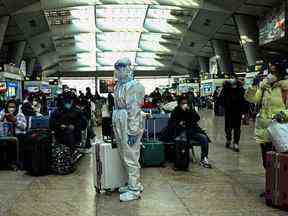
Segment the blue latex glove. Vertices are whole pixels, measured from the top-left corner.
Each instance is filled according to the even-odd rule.
[[[136,144],[138,137],[139,136],[132,135],[128,135],[128,144],[131,145],[131,146]]]

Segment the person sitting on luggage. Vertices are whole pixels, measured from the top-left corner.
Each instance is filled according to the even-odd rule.
[[[169,120],[168,127],[169,132],[174,140],[185,132],[188,144],[190,140],[198,141],[201,148],[201,158],[200,165],[205,168],[212,168],[208,161],[209,143],[210,140],[205,131],[200,128],[198,124],[200,117],[196,110],[189,107],[188,103],[188,99],[184,96],[180,96],[178,100],[178,106],[174,109]]]
[[[20,159],[22,159],[22,145],[24,142],[26,132],[27,122],[25,117],[17,105],[17,102],[14,100],[9,100],[6,104],[5,109],[0,112],[0,121],[3,123],[11,123],[11,127],[7,130],[11,129],[11,136],[15,136],[18,138],[19,146]],[[8,150],[9,160],[13,163],[14,163],[16,159],[15,154],[16,150],[16,146],[14,145],[10,145],[10,147]]]
[[[55,133],[56,141],[69,147],[73,149],[75,148],[75,146],[81,142],[81,131],[86,129],[87,125],[87,120],[81,111],[74,106],[73,99],[69,93],[66,93],[58,99],[57,108],[51,115],[50,120],[50,129]]]

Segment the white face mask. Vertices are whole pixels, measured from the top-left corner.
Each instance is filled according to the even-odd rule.
[[[270,84],[277,82],[275,81],[277,81],[277,77],[274,75],[270,73],[269,75],[268,73],[267,80]]]
[[[184,104],[182,105],[181,106],[183,110],[189,109],[188,108],[188,104]]]
[[[40,113],[41,110],[41,106],[36,106],[35,108],[34,106],[34,111],[38,113]]]
[[[14,113],[16,109],[14,108],[8,108],[8,112],[11,114],[13,114]]]

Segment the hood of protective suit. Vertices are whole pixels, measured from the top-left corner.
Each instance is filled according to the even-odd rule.
[[[126,58],[121,58],[123,59],[119,59],[115,64],[115,66],[114,79],[120,83],[126,83],[132,80],[133,80],[134,74],[133,69],[131,67],[131,63],[130,59]]]

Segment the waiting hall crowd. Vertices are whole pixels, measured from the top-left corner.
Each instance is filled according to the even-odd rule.
[[[153,162],[160,165],[166,161],[172,162],[176,170],[189,170],[190,151],[195,146],[200,146],[201,152],[199,163],[201,167],[209,169],[213,167],[209,160],[209,146],[213,142],[205,130],[198,125],[201,117],[198,111],[205,108],[214,110],[215,116],[224,116],[226,141],[223,146],[236,152],[240,152],[241,123],[249,124],[250,119],[256,120],[255,131],[256,140],[261,148],[264,169],[267,167],[267,152],[285,149],[285,143],[275,141],[274,136],[281,133],[277,130],[277,126],[270,128],[272,122],[281,123],[286,123],[288,119],[287,103],[288,97],[288,83],[286,69],[279,63],[269,63],[268,73],[263,71],[254,78],[253,83],[248,89],[244,88],[244,80],[233,74],[229,80],[225,81],[222,87],[215,90],[214,94],[206,97],[192,91],[178,95],[167,89],[161,92],[158,87],[149,95],[145,95],[143,86],[134,79],[131,63],[126,59],[120,59],[115,65],[116,86],[114,92],[109,92],[108,98],[101,97],[97,92],[93,95],[90,88],[86,87],[86,94],[67,88],[53,100],[48,100],[42,92],[28,95],[22,103],[14,99],[1,103],[0,122],[1,120],[0,135],[1,150],[0,165],[2,169],[22,169],[33,175],[39,176],[49,174],[68,174],[74,171],[75,164],[82,154],[89,150],[96,138],[102,135],[107,136],[111,143],[117,145],[122,163],[128,178],[126,184],[119,188],[121,202],[139,199],[140,195],[144,188],[140,181],[140,164],[146,166]],[[163,150],[159,147],[156,158],[152,159],[153,149],[148,148],[152,139],[157,142],[164,143]],[[102,134],[98,134],[97,128],[102,126]],[[154,125],[146,124],[153,119]],[[147,147],[146,150],[141,149],[141,144]],[[102,115],[105,108],[105,116]]]

